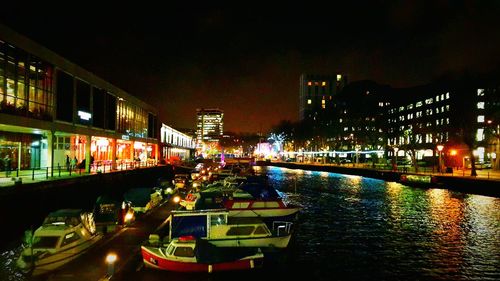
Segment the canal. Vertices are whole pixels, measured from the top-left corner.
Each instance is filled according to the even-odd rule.
[[[296,225],[294,238],[286,252],[268,258],[262,269],[245,272],[230,272],[219,274],[183,274],[145,269],[138,254],[127,267],[114,276],[113,280],[168,280],[172,281],[189,280],[371,280],[500,280],[500,198],[472,195],[441,189],[422,189],[374,179],[324,172],[315,172],[273,167],[255,167],[257,173],[268,175],[270,183],[280,191],[287,202],[303,207]],[[12,270],[12,262],[19,245],[13,245],[11,249],[2,251],[2,280],[24,280]]]

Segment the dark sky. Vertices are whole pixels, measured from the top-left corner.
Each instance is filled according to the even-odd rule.
[[[37,1],[43,4],[4,3],[0,17],[1,22],[130,93],[159,108],[161,121],[177,128],[195,128],[196,107],[219,107],[225,111],[225,131],[246,132],[266,131],[281,120],[297,121],[299,77],[302,72],[324,74],[346,73],[351,81],[367,79],[397,87],[413,86],[426,83],[443,74],[465,71],[486,72],[498,67],[500,63],[500,1],[435,1],[345,1],[351,4],[316,4],[310,1],[273,7],[264,3],[252,3],[252,8],[242,1],[239,8],[202,7],[195,3],[188,3],[183,6],[161,1],[115,2],[116,6],[86,3],[80,6],[71,0],[67,6],[47,6],[50,1]]]

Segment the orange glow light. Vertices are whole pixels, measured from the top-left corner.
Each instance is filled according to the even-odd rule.
[[[457,155],[457,150],[453,149],[451,150],[450,151],[450,155],[453,156]]]

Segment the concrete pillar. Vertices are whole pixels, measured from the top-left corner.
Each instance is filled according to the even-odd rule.
[[[112,170],[116,170],[117,168],[116,164],[117,146],[117,141],[116,139],[112,139],[111,146],[112,164]]]
[[[50,167],[51,173],[51,177],[53,177],[54,169],[54,145],[56,136],[54,131],[51,131],[46,134],[48,134],[47,136],[48,154],[48,158],[47,162]]]
[[[85,151],[85,171],[89,173],[90,173],[90,167],[91,145],[91,136],[89,135],[86,136]]]

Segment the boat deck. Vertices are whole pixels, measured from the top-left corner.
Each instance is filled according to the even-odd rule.
[[[98,245],[95,246],[82,256],[50,274],[46,278],[51,281],[68,280],[109,280],[108,272],[110,269],[105,261],[107,254],[112,252],[117,255],[117,260],[115,263],[113,271],[116,275],[122,269],[131,264],[133,260],[140,256],[140,244],[167,218],[172,207],[170,204],[164,204],[138,218],[131,226],[120,229],[116,232],[107,234]]]

